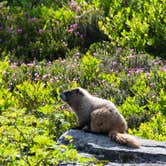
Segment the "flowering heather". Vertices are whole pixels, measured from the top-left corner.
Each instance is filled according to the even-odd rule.
[[[77,28],[78,24],[76,23],[73,24],[72,25],[71,23],[70,28],[75,29]]]
[[[70,8],[75,8],[77,6],[77,2],[76,2],[73,0],[71,0],[69,4]]]
[[[114,61],[113,60],[112,65],[117,65],[117,63],[118,62]]]
[[[135,58],[135,55],[131,54],[128,56],[127,55],[127,59]]]
[[[122,48],[121,47],[117,47],[116,49],[116,53],[119,54],[122,50]]]
[[[68,29],[67,32],[69,33],[73,33],[74,31],[74,29]]]
[[[78,25],[77,23],[73,23],[75,24],[71,24],[69,29],[67,31],[68,33],[72,33],[77,29]]]
[[[46,31],[43,29],[39,29],[39,33],[44,33]]]
[[[51,78],[50,78],[49,82],[52,83],[54,83],[55,79]]]
[[[161,70],[165,72],[166,72],[166,66],[162,66],[164,67],[161,67]]]
[[[48,66],[51,66],[52,64],[51,60],[50,62],[49,60],[47,63]]]
[[[13,31],[13,27],[7,27],[7,29],[6,30],[10,32],[11,31]],[[22,30],[20,29],[18,29],[17,32]]]
[[[17,66],[17,64],[15,63],[12,64],[8,67],[11,69],[15,69]]]
[[[27,66],[30,67],[34,67],[35,65],[34,61],[33,63],[28,63]]]
[[[77,6],[75,11],[77,12],[75,13],[79,13],[81,11],[81,7],[79,6]]]
[[[29,18],[28,20],[29,22],[33,22],[33,23],[37,22],[38,19],[34,17],[33,18]]]
[[[150,79],[150,74],[151,73],[147,72],[145,74],[148,79]]]
[[[128,71],[128,76],[130,76],[132,74],[138,74],[143,72],[144,70],[141,68],[133,68]]]
[[[18,34],[19,33],[22,33],[23,31],[23,30],[19,28],[20,29],[17,29]]]
[[[39,73],[35,73],[34,76],[34,81],[38,81],[40,78],[40,77]]]
[[[83,7],[79,6],[77,2],[73,0],[71,0],[69,4],[70,10],[71,8],[74,12],[75,10],[75,14],[76,12],[77,14],[81,12],[82,8]]]
[[[45,79],[50,77],[52,75],[50,74],[44,74],[42,77],[43,80],[45,80]]]

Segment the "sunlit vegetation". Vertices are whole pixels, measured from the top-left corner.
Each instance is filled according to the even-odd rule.
[[[165,0],[122,1],[100,0],[64,0],[60,1],[56,0],[39,0],[35,1],[17,0],[0,2],[0,103],[0,165],[57,165],[61,163],[72,163],[77,162],[86,164],[95,163],[94,159],[81,158],[73,146],[57,145],[57,140],[59,136],[70,128],[76,126],[76,117],[69,107],[61,101],[59,95],[62,90],[80,86],[88,90],[95,95],[110,100],[116,104],[119,110],[127,120],[129,128],[129,133],[140,137],[162,141],[166,141],[166,65],[165,61],[166,51],[166,23],[165,12],[166,4]],[[69,137],[69,142],[73,139]]]

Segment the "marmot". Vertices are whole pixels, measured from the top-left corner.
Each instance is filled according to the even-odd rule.
[[[118,111],[115,105],[111,102],[107,100],[93,96],[84,89],[79,87],[77,88],[65,91],[60,94],[61,99],[69,104],[73,111],[75,112],[78,119],[78,127],[83,129],[88,128],[91,132],[108,134],[109,137],[116,142],[120,143],[121,144],[125,144],[136,148],[140,147],[140,144],[138,140],[137,140],[132,136],[128,134],[126,134],[127,128],[127,124],[124,118]]]

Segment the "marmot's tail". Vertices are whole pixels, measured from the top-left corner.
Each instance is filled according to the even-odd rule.
[[[125,144],[135,148],[139,148],[141,145],[139,141],[135,138],[132,136],[128,134],[123,133],[111,132],[110,131],[109,136],[113,141],[114,141],[121,144]]]

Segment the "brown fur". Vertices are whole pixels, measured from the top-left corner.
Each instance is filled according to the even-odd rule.
[[[80,128],[89,128],[90,131],[98,133],[106,133],[113,140],[121,144],[126,144],[133,147],[137,148],[140,147],[140,144],[133,136],[126,134],[127,128],[127,124],[123,116],[119,113],[117,109],[113,103],[107,100],[101,98],[95,97],[88,93],[85,89],[80,88],[77,88],[62,92],[60,96],[61,96],[62,100],[66,101],[71,107],[76,114],[78,120],[78,124]]]

